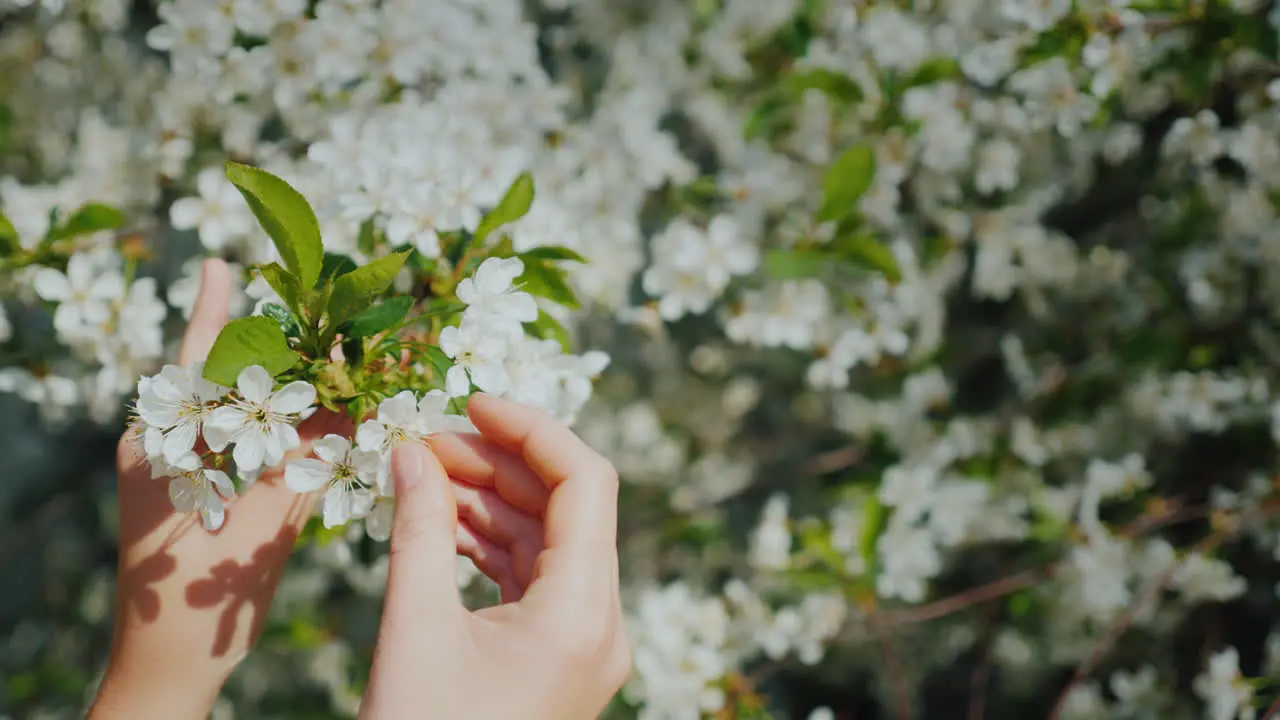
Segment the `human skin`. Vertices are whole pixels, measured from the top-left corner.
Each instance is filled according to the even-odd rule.
[[[136,428],[125,432],[117,449],[120,535],[114,638],[107,670],[89,715],[90,720],[157,718],[176,720],[207,717],[224,682],[258,637],[282,572],[301,527],[310,516],[316,497],[295,494],[285,487],[279,472],[268,472],[230,503],[224,525],[216,532],[206,532],[194,515],[176,513],[168,497],[167,481],[152,477]],[[186,365],[204,359],[227,319],[233,285],[230,268],[217,259],[204,264],[200,292],[181,346],[179,364]],[[309,451],[311,443],[328,432],[344,432],[345,419],[330,413],[318,413],[298,428],[302,446],[289,457]]]
[[[618,479],[613,467],[561,424],[539,410],[479,394],[470,401],[469,414],[480,435],[433,436],[428,447],[403,445],[393,457],[397,504],[392,533],[388,586],[370,680],[361,708],[362,720],[423,717],[444,720],[519,718],[530,720],[584,720],[597,717],[630,673],[631,655],[621,612],[616,545]],[[483,572],[500,583],[503,604],[472,612],[461,603],[455,579],[455,551],[471,556]]]

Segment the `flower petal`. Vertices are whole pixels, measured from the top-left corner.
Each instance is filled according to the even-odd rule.
[[[267,407],[274,412],[285,414],[295,414],[307,409],[315,402],[316,391],[314,387],[305,381],[296,381],[287,385],[276,392],[267,400]]]
[[[332,465],[343,461],[351,447],[349,439],[336,434],[328,434],[314,443],[314,452],[316,456],[326,463]]]
[[[416,421],[417,400],[413,392],[405,390],[392,397],[385,400],[379,404],[377,420],[384,424],[404,428],[411,427]]]
[[[191,452],[195,445],[197,438],[197,423],[188,421],[177,425],[170,430],[165,436],[162,450],[164,457],[175,464],[176,459]]]
[[[330,528],[347,523],[351,516],[351,499],[350,494],[343,487],[333,486],[326,492],[323,502],[323,520],[325,528]]]
[[[152,427],[148,427],[144,430],[143,437],[143,449],[149,460],[154,463],[163,458],[164,433],[158,428]]]
[[[211,532],[219,529],[224,523],[226,514],[224,506],[220,505],[206,507],[201,509],[200,513],[204,529]]]
[[[386,427],[377,420],[368,420],[360,425],[356,433],[356,441],[359,449],[369,451],[380,451],[387,439]]]
[[[384,497],[377,500],[365,521],[366,532],[371,539],[381,542],[389,541],[394,515],[395,503],[394,499]]]
[[[457,286],[455,290],[455,294],[460,301],[468,305],[474,304],[479,299],[475,281],[470,278],[464,278]]]
[[[237,378],[237,387],[242,397],[250,403],[259,404],[265,403],[270,395],[274,383],[270,375],[263,367],[254,365],[243,369]]]
[[[66,276],[51,268],[42,268],[32,276],[32,286],[37,294],[46,301],[57,302],[70,298],[72,294],[72,288]]]
[[[285,467],[284,478],[287,487],[297,493],[306,493],[315,491],[327,485],[331,479],[331,467],[320,460],[305,458],[292,461]]]
[[[539,308],[533,296],[525,292],[516,292],[510,294],[505,301],[502,309],[505,316],[523,323],[533,322],[537,320],[539,313]]]
[[[204,472],[206,478],[211,484],[214,489],[220,496],[226,500],[232,500],[235,496],[235,488],[230,478],[226,473],[219,470],[207,469]]]
[[[441,330],[439,338],[439,348],[449,357],[454,359],[461,349],[462,341],[462,337],[461,330],[456,326],[448,326]]]
[[[278,435],[281,449],[284,453],[297,449],[301,446],[301,440],[296,428],[293,424],[281,424],[275,425],[275,429]]]
[[[471,380],[466,371],[463,367],[455,365],[448,370],[446,377],[446,390],[451,397],[461,397],[469,394],[471,390]]]
[[[266,454],[266,446],[267,440],[265,434],[258,432],[247,432],[238,434],[232,455],[238,469],[255,470],[261,468]]]
[[[180,513],[191,513],[198,507],[200,496],[200,490],[199,483],[187,475],[180,475],[171,479],[168,488],[169,498],[175,510]]]
[[[503,365],[496,363],[484,363],[471,367],[471,379],[483,392],[500,395],[506,392],[510,385],[509,377]]]
[[[206,438],[210,429],[217,430],[233,436],[245,428],[248,420],[248,415],[242,407],[234,405],[227,405],[215,409],[205,418],[204,427]]]

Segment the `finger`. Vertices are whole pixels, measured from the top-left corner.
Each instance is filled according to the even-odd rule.
[[[191,318],[184,335],[179,354],[179,364],[186,365],[204,360],[207,356],[221,330],[227,323],[233,286],[231,270],[224,261],[215,258],[206,260],[202,267],[200,290],[194,305]]]
[[[535,560],[543,548],[543,528],[541,522],[520,512],[502,499],[494,491],[463,485],[454,485],[454,492],[460,520],[485,538],[506,550],[511,556],[512,568],[518,581],[524,586],[532,582]]]
[[[551,491],[525,462],[521,456],[506,451],[479,435],[472,433],[463,434],[443,433],[432,437],[428,443],[452,479],[478,487],[494,489],[501,498],[524,514],[537,518],[543,517]]]
[[[616,472],[606,460],[592,450],[569,429],[541,410],[484,395],[472,397],[469,409],[471,419],[481,434],[507,451],[518,454],[552,491],[544,520],[544,540],[547,550],[539,557],[535,585],[546,580],[550,585],[546,591],[554,605],[567,606],[577,602],[606,602],[614,580],[613,573],[604,572],[616,559],[618,481]]]
[[[597,472],[608,463],[566,426],[541,409],[479,393],[471,397],[468,408],[469,417],[481,435],[501,448],[521,457],[546,486],[553,489],[569,477],[578,474]]]
[[[455,535],[457,553],[469,558],[474,562],[478,570],[498,585],[503,603],[516,602],[522,596],[524,587],[517,579],[513,567],[513,560],[509,553],[484,536],[463,520],[457,524]]]
[[[456,578],[456,557],[455,530],[457,523],[457,510],[447,475],[434,455],[422,444],[404,443],[395,450],[392,460],[392,472],[395,484],[396,508],[392,526],[387,594],[385,612],[392,615],[414,615],[441,616],[461,608]]]

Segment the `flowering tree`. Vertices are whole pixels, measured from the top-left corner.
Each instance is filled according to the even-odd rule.
[[[44,424],[27,436],[101,456],[91,426],[115,433],[133,399],[146,452],[176,505],[216,527],[235,492],[294,445],[293,424],[319,407],[354,421],[284,470],[289,487],[326,496],[276,600],[263,642],[226,689],[224,710],[353,713],[362,687],[385,570],[386,452],[394,443],[460,424],[459,401],[476,388],[545,407],[567,421],[617,464],[625,484],[620,535],[636,672],[610,711],[636,718],[860,717],[1249,718],[1277,700],[1275,461],[1279,294],[1274,198],[1280,185],[1280,11],[1271,0],[780,0],[618,1],[410,0],[0,0],[0,387],[33,407]],[[83,466],[74,479],[21,490],[10,544],[49,534],[38,586],[60,588],[23,611],[0,659],[0,706],[23,717],[75,712],[89,691],[105,645],[110,505]],[[202,255],[223,256],[243,275],[238,313],[201,367],[163,366],[168,341],[190,309]],[[458,579],[482,600],[486,589],[463,562]]]

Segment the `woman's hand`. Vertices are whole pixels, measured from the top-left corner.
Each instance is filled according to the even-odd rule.
[[[565,427],[541,411],[479,394],[471,400],[469,414],[480,435],[441,435],[431,439],[432,450],[408,443],[397,450],[393,460],[397,502],[393,528],[388,588],[370,682],[362,706],[363,719],[427,717],[440,720],[577,720],[597,717],[629,675],[631,659],[621,611],[616,540],[618,481],[614,468]],[[458,551],[472,558],[483,572],[500,584],[504,604],[472,613],[461,604],[456,582],[455,559]]]
[[[299,530],[310,515],[316,497],[296,494],[284,486],[277,473],[267,473],[229,504],[224,525],[213,534],[203,529],[197,516],[175,512],[168,496],[168,480],[154,477],[143,452],[140,434],[131,429],[123,436],[118,449],[120,540],[115,635],[109,666],[90,716],[94,720],[113,718],[178,720],[207,717],[223,683],[260,634],[272,597]],[[179,363],[185,366],[204,359],[228,317],[232,280],[228,266],[212,259],[204,265],[200,293],[181,347]],[[296,453],[309,452],[311,442],[329,432],[344,432],[344,419],[322,411],[298,428],[303,445]]]

